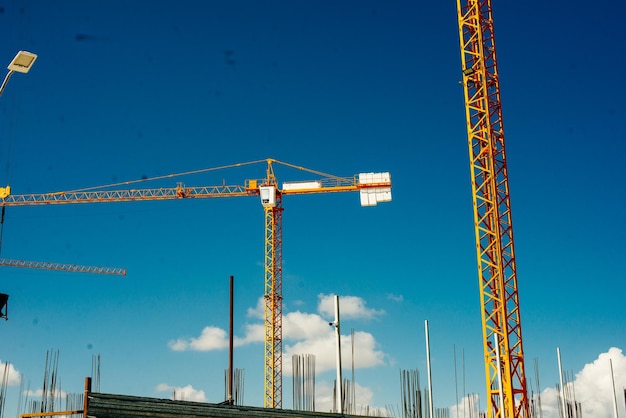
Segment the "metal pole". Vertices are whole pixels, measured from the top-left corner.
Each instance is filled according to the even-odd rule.
[[[504,416],[504,400],[502,378],[501,370],[502,372],[501,363],[499,345],[498,334],[494,334],[495,352],[496,357],[497,361],[497,374],[499,394],[500,402],[500,416]]]
[[[565,403],[563,379],[561,360],[560,348],[557,347],[558,366],[559,370],[560,386],[561,403],[562,411],[562,416],[565,417],[567,416],[565,407]]]
[[[336,353],[337,373],[336,395],[337,397],[337,413],[343,413],[342,379],[341,347],[340,321],[339,300],[339,296],[335,294],[335,322],[331,324],[335,326],[336,333],[337,349]]]
[[[613,360],[609,359],[610,365],[611,378],[612,386],[613,403],[614,413],[614,418],[618,418],[617,399],[616,401],[615,386],[613,370],[612,361]]]
[[[91,377],[86,377],[85,380],[84,390],[83,407],[83,418],[87,418],[88,414],[89,396],[89,395],[91,391],[91,385],[92,381]]]
[[[14,72],[15,71],[9,71],[5,77],[1,85],[0,86],[0,96],[8,83],[9,80]]]
[[[425,320],[425,327],[426,347],[428,379],[429,397],[429,417],[434,418],[433,398],[432,385],[431,373],[430,350],[429,337],[428,320]]]

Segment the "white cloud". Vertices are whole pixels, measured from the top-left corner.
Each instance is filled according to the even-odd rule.
[[[559,408],[559,404],[558,391],[554,388],[546,388],[541,394],[541,407],[542,415],[546,418],[560,418]]]
[[[384,314],[384,310],[367,309],[365,300],[357,296],[340,296],[339,299],[340,315],[340,319],[371,319],[376,316]],[[334,319],[335,313],[335,295],[330,295],[320,294],[318,297],[318,312],[323,316],[329,319]]]
[[[327,326],[326,332],[298,341],[292,344],[283,345],[283,375],[291,375],[292,371],[292,356],[296,354],[313,354],[315,357],[315,369],[316,375],[325,371],[336,369],[336,337],[333,328]],[[370,334],[366,332],[354,332],[354,360],[355,368],[365,368],[374,367],[385,363],[385,353],[377,349],[377,344],[374,337]],[[342,366],[351,365],[352,359],[352,344],[350,335],[341,335],[342,359]]]
[[[329,321],[318,314],[296,311],[283,314],[283,370],[287,375],[291,373],[291,355],[296,354],[314,354],[316,358],[316,372],[320,373],[335,367],[335,359],[336,345],[334,328],[329,326]],[[227,349],[229,344],[227,331],[216,326],[206,326],[198,337],[187,337],[169,341],[168,345],[172,351],[206,351]],[[384,364],[386,355],[378,349],[374,336],[365,332],[355,332],[355,367],[360,368],[371,367]],[[366,303],[362,298],[354,296],[340,297],[342,322],[346,318],[372,318],[385,312],[384,311],[366,308]],[[265,336],[264,324],[259,322],[245,325],[245,333],[243,337],[234,337],[234,346],[241,346],[253,343],[263,343]],[[258,299],[256,307],[248,309],[248,317],[264,320],[264,301],[262,297]],[[342,335],[342,361],[351,361],[351,336]],[[329,295],[318,295],[320,311],[325,312],[330,302],[334,316],[334,297]]]
[[[626,388],[626,357],[619,348],[612,347],[605,353],[601,353],[596,360],[586,365],[576,374],[573,382],[565,382],[565,388],[582,408],[582,416],[597,418],[614,418],[614,399],[616,399],[619,416],[626,416],[626,411],[624,405],[624,388]],[[558,391],[555,387],[544,389],[541,393],[541,414],[543,418],[560,418],[560,400]],[[470,399],[464,398],[460,405],[451,407],[451,416],[454,418],[463,416],[463,402],[465,402],[465,412],[469,411]],[[613,370],[615,389],[615,398],[611,378],[611,361]],[[478,400],[472,399],[473,403],[477,404]],[[484,400],[481,400],[483,404],[484,410]]]
[[[167,342],[170,349],[174,351],[207,351],[227,349],[229,346],[229,336],[225,330],[214,326],[206,326],[202,331],[200,336],[196,337],[180,338]],[[249,324],[245,326],[245,334],[243,338],[234,336],[233,341],[235,347],[246,345],[252,343],[264,341],[264,324]]]
[[[260,297],[257,301],[257,305],[254,307],[248,308],[247,312],[247,316],[250,318],[260,319],[263,320],[264,318],[264,314],[265,304],[264,297]]]
[[[180,338],[174,341],[170,341],[168,344],[171,349],[175,351],[185,351],[189,350],[198,351],[206,351],[224,349],[230,345],[226,331],[217,327],[211,326],[207,326],[202,331],[201,335],[196,338]]]
[[[582,370],[575,375],[574,381],[566,384],[566,388],[572,390],[572,384],[576,402],[581,404],[583,416],[598,418],[612,418],[614,414],[614,395],[610,369],[612,364],[615,387],[615,394],[617,401],[618,412],[621,417],[625,414],[623,389],[626,385],[626,358],[620,348],[612,347],[605,353],[600,354],[596,360],[584,366]],[[544,418],[559,418],[559,401],[556,388],[547,388],[541,394],[542,411]]]
[[[404,298],[403,295],[397,295],[389,293],[388,292],[387,297],[388,299],[393,301],[396,302],[403,302]]]
[[[370,406],[374,400],[374,394],[371,388],[362,386],[355,382],[355,394],[354,398],[355,402],[355,406],[347,405],[344,406],[348,413],[355,415],[371,415],[383,417],[390,415],[387,409]],[[333,387],[335,382],[321,381],[317,381],[315,389],[315,410],[318,412],[332,412],[334,401]],[[351,411],[347,409],[351,407]]]
[[[333,386],[326,381],[316,381],[315,390],[315,410],[319,412],[333,412]]]
[[[292,354],[311,354],[315,356],[315,372],[317,376],[325,372],[334,371],[336,367],[336,341],[335,328],[329,325],[329,321],[334,319],[334,295],[318,295],[318,309],[320,313],[310,313],[299,311],[283,312],[283,376],[292,376]],[[176,351],[201,351],[228,349],[228,333],[223,329],[212,326],[206,326],[198,337],[180,338],[169,342],[169,347]],[[362,331],[354,331],[354,369],[373,367],[386,364],[387,356],[378,346],[376,339],[372,334]],[[247,324],[244,329],[244,337],[234,337],[235,347],[253,343],[262,343],[265,337],[264,324],[264,299],[260,297],[255,307],[248,309],[248,316],[252,323]],[[342,321],[352,318],[370,319],[385,313],[381,310],[369,309],[362,298],[355,296],[344,296],[340,298],[341,317]],[[372,389],[356,384],[356,412],[379,411],[378,417],[387,413],[384,408],[370,408],[374,396]],[[316,378],[316,411],[329,411],[332,407],[332,385]],[[175,393],[176,399],[195,400],[204,401],[204,393],[189,386],[182,388],[175,388],[165,384],[157,386],[157,391]],[[343,368],[349,368],[352,363],[352,335],[341,335]]]
[[[452,418],[469,417],[478,416],[480,411],[480,400],[478,394],[470,394],[470,395],[463,397],[458,405],[453,406],[449,408],[451,416]]]
[[[296,311],[283,314],[283,376],[292,375],[292,355],[311,354],[315,356],[315,373],[319,374],[336,368],[336,341],[335,328],[329,325],[328,319],[319,314]],[[229,344],[227,331],[213,326],[206,326],[198,337],[180,338],[170,341],[168,345],[173,351],[206,351],[227,349]],[[380,350],[373,334],[357,330],[354,334],[354,368],[368,368],[385,364],[386,354]],[[371,318],[384,312],[366,307],[363,298],[352,296],[340,297],[342,312],[345,305],[347,313],[342,313],[342,319],[346,317]],[[263,343],[265,336],[264,323],[246,324],[244,337],[234,337],[234,345],[239,346],[255,343]],[[341,335],[342,361],[344,366],[352,364],[352,340],[350,335]],[[257,319],[263,319],[264,298],[260,298],[255,308],[248,309],[248,316]],[[334,296],[319,295],[320,310],[324,312],[330,300],[334,315]]]
[[[264,324],[247,324],[245,327],[245,334],[243,338],[234,337],[235,346],[246,345],[252,343],[263,342],[265,337],[265,333]]]
[[[41,398],[43,395],[43,389],[39,388],[40,389],[32,390],[26,390],[22,393],[26,396],[38,398]],[[63,398],[67,396],[68,393],[62,390],[57,390],[54,394],[55,399],[59,398]],[[48,395],[46,396],[51,396],[50,391],[48,391]]]
[[[161,383],[155,388],[156,392],[160,393],[165,392],[170,392],[172,400],[180,400],[200,402],[206,402],[207,400],[204,391],[193,388],[190,384],[183,387],[177,387]]]
[[[325,320],[316,314],[303,313],[299,311],[288,313],[283,317],[283,340],[291,339],[295,340],[304,339],[315,339],[322,335],[328,334],[332,328],[329,326],[329,322]]]
[[[4,376],[4,373],[7,373],[8,370],[8,375],[7,386],[15,386],[19,385],[20,381],[20,372],[14,368],[13,364],[7,362],[5,363],[0,360],[0,375]]]

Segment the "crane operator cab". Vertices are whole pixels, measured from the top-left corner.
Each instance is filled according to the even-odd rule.
[[[259,186],[259,190],[261,201],[263,207],[276,207],[276,186]]]

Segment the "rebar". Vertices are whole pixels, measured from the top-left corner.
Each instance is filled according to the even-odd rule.
[[[292,355],[293,394],[293,409],[305,411],[315,411],[315,355],[311,354]]]

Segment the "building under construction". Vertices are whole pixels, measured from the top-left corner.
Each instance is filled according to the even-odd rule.
[[[125,395],[91,392],[91,378],[86,378],[82,409],[63,411],[21,414],[19,418],[30,418],[48,416],[70,416],[88,418],[118,418],[145,417],[176,418],[187,417],[212,418],[261,417],[265,418],[330,417],[357,417],[357,415],[303,411],[234,405],[228,402],[218,404],[153,398]]]
[[[208,417],[212,418],[249,417],[279,418],[294,417],[342,417],[355,415],[303,411],[222,404],[217,404],[170,400],[121,395],[96,393],[90,393],[88,397],[87,408],[83,416],[103,418],[138,417],[178,418],[183,417]]]

